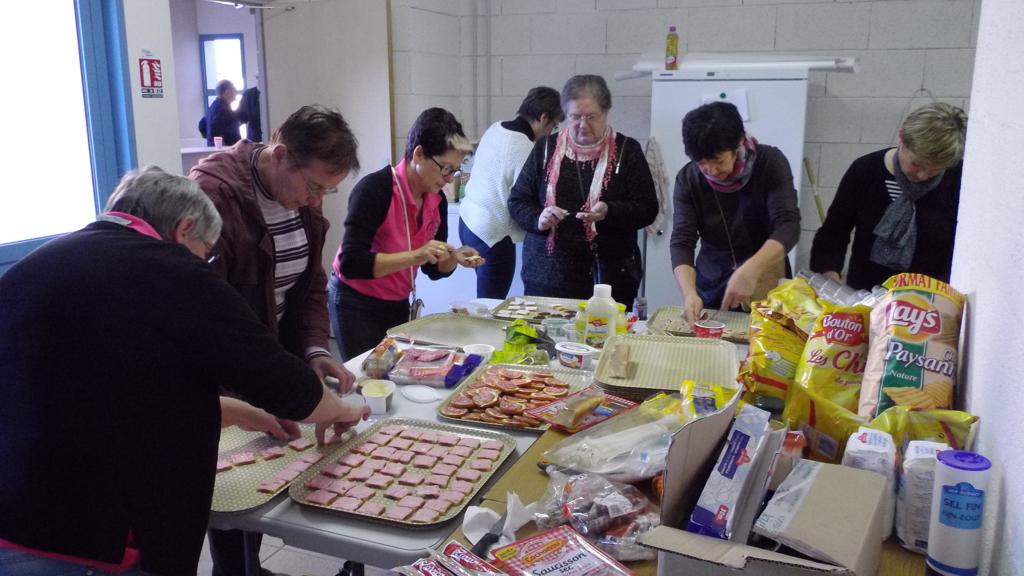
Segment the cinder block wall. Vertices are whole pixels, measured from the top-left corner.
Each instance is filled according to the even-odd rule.
[[[529,87],[544,84],[560,89],[567,77],[579,73],[604,74],[613,92],[612,124],[617,130],[644,141],[650,130],[650,82],[645,80],[613,81],[613,73],[629,69],[642,52],[662,52],[669,24],[678,26],[681,52],[777,52],[859,56],[862,69],[856,74],[814,72],[810,84],[805,151],[818,177],[818,189],[827,207],[844,172],[854,158],[893,143],[897,126],[906,112],[935,98],[968,108],[981,0],[873,0],[842,2],[826,0],[392,0],[396,150],[404,150],[406,132],[419,111],[436,104],[454,111],[471,137],[477,137],[494,121],[510,118]],[[802,178],[803,231],[798,251],[798,264],[805,267],[813,233],[820,224],[806,177]]]

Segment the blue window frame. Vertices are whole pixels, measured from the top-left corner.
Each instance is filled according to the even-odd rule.
[[[74,5],[78,37],[85,119],[90,151],[93,198],[97,214],[101,211],[121,175],[135,165],[134,130],[131,120],[131,105],[124,32],[124,13],[122,0],[75,0]],[[0,244],[0,275],[20,259],[45,242],[60,235],[54,235]]]
[[[216,97],[216,84],[220,79],[230,79],[240,93],[245,89],[245,51],[243,34],[204,34],[199,36],[203,97],[206,108],[200,112],[205,113]]]

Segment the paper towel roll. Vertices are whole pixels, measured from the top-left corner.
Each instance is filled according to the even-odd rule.
[[[983,456],[968,451],[949,450],[939,453],[935,473],[935,480],[932,503],[932,516],[929,530],[927,564],[934,570],[947,576],[961,576],[977,574],[979,551],[985,496],[991,462]]]

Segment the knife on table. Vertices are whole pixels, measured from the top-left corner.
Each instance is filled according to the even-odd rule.
[[[488,531],[471,549],[472,553],[481,558],[486,558],[491,548],[501,537],[508,514],[507,510],[501,516],[498,521],[494,523]]]

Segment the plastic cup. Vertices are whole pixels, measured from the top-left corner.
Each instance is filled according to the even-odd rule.
[[[494,346],[487,344],[472,344],[463,346],[463,349],[466,354],[474,354],[482,357],[481,364],[485,364],[489,361],[495,350]]]
[[[563,318],[546,318],[541,321],[541,324],[550,338],[557,342],[565,340],[565,328],[573,321]]]
[[[722,322],[714,320],[701,320],[694,323],[694,332],[698,338],[707,338],[714,339],[721,338],[724,332],[725,324]]]
[[[218,136],[213,138],[214,146],[217,149],[222,149],[224,144],[223,137]]]
[[[367,404],[370,408],[371,414],[378,415],[385,414],[389,411],[391,401],[395,388],[394,382],[387,380],[374,380],[366,380],[361,383],[362,396]]]

